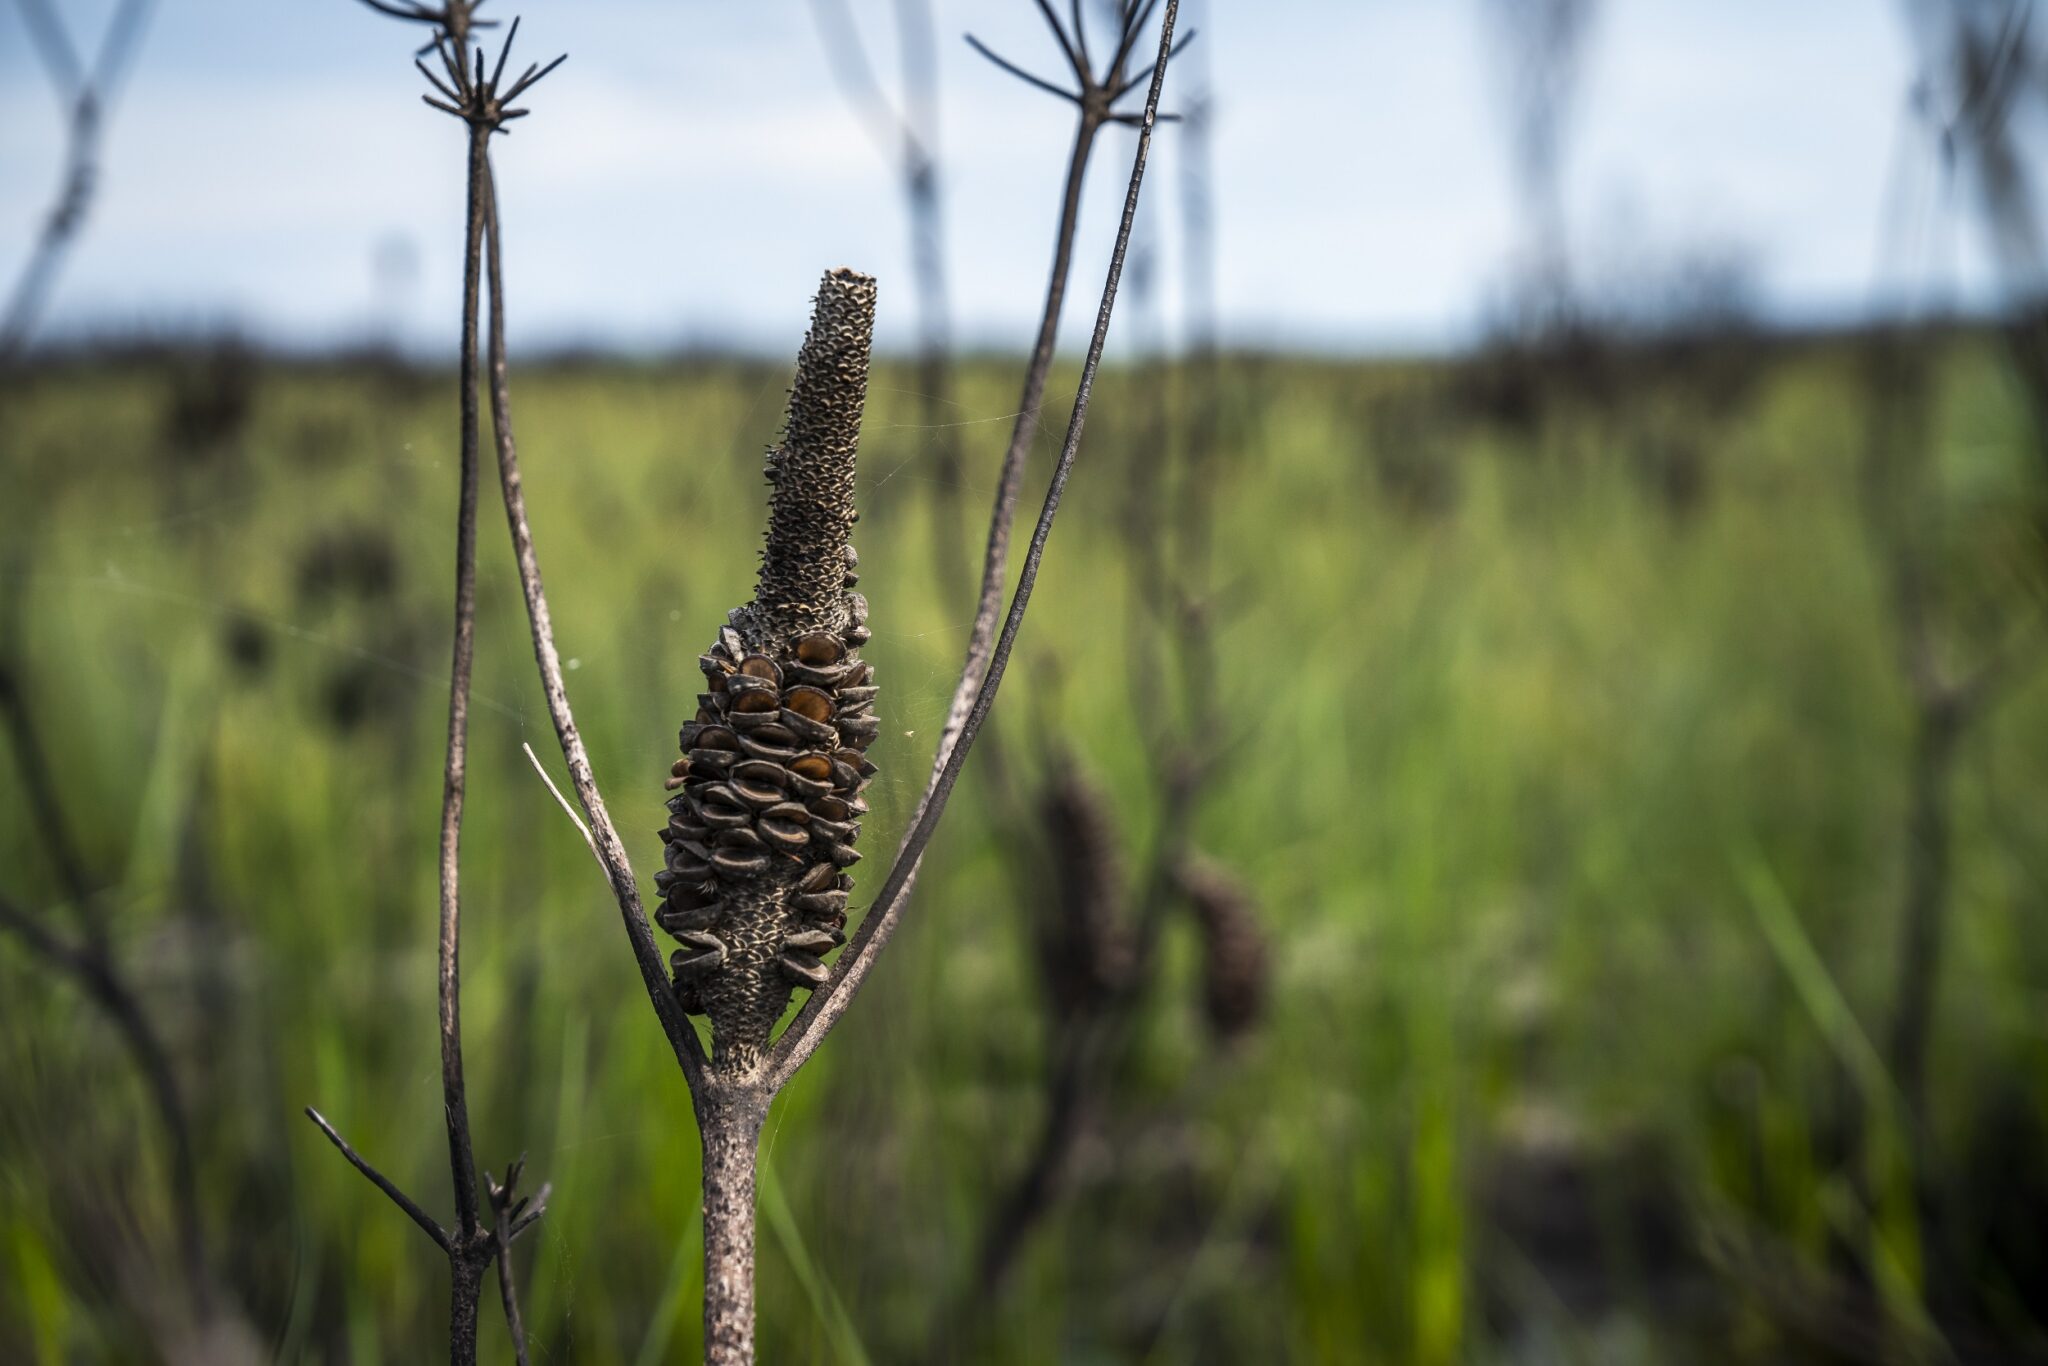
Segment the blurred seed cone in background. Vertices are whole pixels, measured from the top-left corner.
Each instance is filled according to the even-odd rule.
[[[1043,983],[1056,1018],[1067,1019],[1097,1008],[1125,985],[1133,969],[1134,947],[1127,929],[1121,840],[1106,795],[1087,776],[1070,755],[1056,756],[1038,805],[1052,884],[1049,895],[1037,899],[1040,909],[1034,920],[1034,935]]]
[[[842,943],[866,786],[876,769],[863,753],[878,734],[872,669],[857,653],[870,637],[852,549],[855,460],[865,397],[876,294],[873,278],[840,268],[824,275],[799,360],[782,442],[768,453],[765,475],[774,488],[755,601],[732,612],[700,664],[707,683],[695,715],[679,732],[682,756],[674,766],[664,869],[655,879],[664,899],[655,919],[684,946],[671,958],[678,995],[687,1010],[710,1016],[717,1063],[743,1066],[759,1055],[795,987],[815,988],[830,978],[821,956]]]
[[[1268,949],[1251,893],[1240,880],[1212,859],[1193,853],[1175,871],[1176,884],[1194,910],[1203,948],[1203,1009],[1209,1024],[1218,1038],[1228,1042],[1242,1037],[1259,1023],[1265,1012],[1269,974]]]

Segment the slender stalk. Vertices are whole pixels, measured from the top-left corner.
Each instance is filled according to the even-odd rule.
[[[1031,597],[1047,541],[1075,460],[1129,245],[1172,44],[1178,0],[1166,0],[1157,62],[1153,68],[1124,206],[1094,328],[1062,448],[1033,533],[1010,607],[981,683],[950,750],[941,739],[942,756],[884,884],[838,962],[827,986],[815,992],[771,1050],[769,1085],[779,1087],[803,1065],[844,1012],[898,923],[918,866],[995,697]],[[991,546],[1004,539],[1006,528],[992,528]],[[975,663],[971,647],[963,685]],[[999,494],[996,520],[1001,520],[1002,502]]]
[[[528,1366],[529,1358],[526,1335],[521,1312],[511,1249],[511,1222],[506,1211],[499,1209],[494,1220],[494,1232],[500,1248],[497,1264],[501,1306],[514,1347],[517,1366]]]
[[[1102,114],[1084,106],[1078,118],[1063,189],[1054,255],[1038,330],[1026,370],[1016,418],[1000,470],[984,556],[981,584],[964,667],[950,703],[933,766],[934,775],[944,770],[985,679],[1005,588],[1012,529],[1031,441],[1038,430],[1040,410],[1056,346],[1059,319],[1068,281],[1086,168],[1102,123]]]
[[[696,1102],[702,1157],[704,1261],[703,1328],[706,1366],[743,1366],[754,1361],[755,1323],[754,1272],[756,1158],[771,1095],[765,1088],[718,1081],[699,1091]]]
[[[526,505],[512,422],[504,327],[502,244],[493,195],[489,200],[490,361],[492,417],[504,503],[544,695],[576,796],[588,820],[587,836],[611,886],[650,1003],[693,1092],[699,1086],[706,1064],[701,1040],[675,998],[622,842],[610,819],[571,708]]]
[[[371,7],[403,18],[444,23],[431,48],[441,55],[446,80],[419,63],[430,84],[452,102],[427,97],[427,103],[463,119],[467,130],[465,252],[459,374],[459,487],[456,545],[455,625],[450,674],[449,720],[440,827],[438,1009],[444,1107],[456,1216],[453,1228],[441,1229],[420,1207],[360,1156],[313,1110],[306,1111],[350,1162],[421,1226],[448,1257],[451,1271],[450,1360],[456,1366],[475,1363],[482,1284],[494,1258],[500,1260],[500,1294],[519,1357],[524,1360],[524,1337],[509,1258],[512,1241],[543,1213],[548,1192],[545,1187],[533,1201],[513,1201],[519,1162],[504,1185],[489,1188],[493,1218],[488,1225],[480,1218],[477,1172],[466,1097],[460,1027],[460,843],[466,786],[468,718],[475,643],[476,525],[480,467],[479,330],[487,223],[496,223],[488,141],[506,120],[520,116],[507,105],[560,62],[531,68],[508,86],[499,85],[517,25],[514,21],[494,71],[486,76],[482,50],[474,51],[474,77],[469,70],[470,50],[449,40],[451,32],[468,33],[475,5],[451,2],[439,12],[413,6],[401,12],[375,3]],[[502,388],[502,322],[493,312],[493,359]],[[509,437],[494,393],[494,417],[501,439]]]
[[[450,1347],[451,1362],[467,1365],[476,1361],[480,1308],[485,1267],[469,1256],[451,1258]]]
[[[459,999],[460,841],[465,799],[468,717],[475,638],[476,521],[479,477],[478,326],[488,127],[471,128],[468,170],[468,201],[460,376],[460,486],[456,540],[455,619],[439,852],[440,913],[438,1002],[444,1106],[459,1233],[468,1236],[479,1230],[476,1169],[471,1143],[462,1060]],[[473,1337],[474,1303],[470,1307]]]

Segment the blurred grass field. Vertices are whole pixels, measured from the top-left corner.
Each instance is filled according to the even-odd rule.
[[[1934,1143],[1905,1144],[1867,1059],[1891,1007],[1910,718],[1880,580],[1855,504],[1862,408],[1846,348],[1820,343],[1778,353],[1749,397],[1709,413],[1646,396],[1620,419],[1566,415],[1533,438],[1402,406],[1444,367],[1238,358],[1228,365],[1219,513],[1221,692],[1244,731],[1197,836],[1256,885],[1275,953],[1271,1013],[1247,1044],[1220,1057],[1202,1041],[1186,931],[1177,933],[1132,1074],[977,1349],[986,1362],[1760,1362],[1858,1359],[1835,1249],[1867,1228],[1885,1269],[1873,1293],[1912,1330],[1900,1360],[2024,1360],[2048,1351],[2048,1171],[2048,680],[2025,678],[1965,746],[1955,789],[1954,899],[1934,1037]],[[259,365],[241,404],[201,362],[182,357],[45,368],[0,405],[7,625],[89,865],[110,890],[121,951],[170,1040],[195,1116],[211,1248],[264,1357],[361,1364],[431,1357],[447,1310],[443,1261],[299,1116],[310,1102],[433,1211],[449,1208],[433,1022],[434,839],[444,710],[455,478],[451,379],[343,365]],[[496,1171],[522,1150],[555,1197],[519,1253],[537,1362],[644,1363],[694,1359],[699,1268],[696,1140],[686,1092],[644,1003],[603,881],[519,746],[559,769],[487,469],[465,873],[464,1026],[480,1161]],[[1038,1123],[1043,1039],[1018,887],[973,781],[952,805],[910,915],[862,1001],[775,1108],[764,1145],[759,1313],[764,1361],[912,1360]],[[529,498],[578,720],[643,877],[656,867],[663,780],[714,627],[749,594],[784,366],[709,361],[532,367],[514,381]],[[151,1360],[180,1339],[157,1130],[119,1043],[72,987],[0,940],[0,1359],[40,1363]],[[1142,843],[1155,814],[1129,701],[1119,500],[1144,415],[1133,369],[1106,375],[998,718],[1028,763],[1034,716],[1055,716]],[[960,584],[932,582],[933,450],[905,365],[873,383],[858,534],[885,720],[862,889],[872,890],[925,771],[965,636]],[[2027,415],[1995,346],[1965,336],[1943,350],[1939,487],[1960,559],[2030,536],[2038,477]],[[1014,365],[983,360],[962,374],[963,526],[975,546],[1014,392]],[[61,918],[61,887],[13,782],[0,785],[5,893]],[[1835,1134],[1845,1075],[1880,1137],[1873,1180],[1842,1169]],[[2006,568],[2004,612],[2038,613],[2038,574]],[[1684,500],[1658,474],[1674,438],[1691,442]],[[1942,1193],[1940,1236],[1917,1225],[1915,1181]],[[485,1357],[510,1356],[487,1304]],[[1938,1311],[1961,1282],[1968,1324]]]

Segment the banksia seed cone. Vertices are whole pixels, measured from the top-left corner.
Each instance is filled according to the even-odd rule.
[[[1213,861],[1194,855],[1175,873],[1177,885],[1195,911],[1203,948],[1203,1008],[1214,1034],[1226,1041],[1237,1039],[1254,1027],[1264,1013],[1269,973],[1267,947],[1251,894],[1238,879]]]
[[[718,1061],[744,1064],[760,1052],[795,987],[813,988],[829,980],[821,956],[842,943],[860,818],[869,809],[861,794],[875,770],[863,753],[878,734],[873,673],[857,651],[870,638],[851,545],[855,457],[863,408],[876,293],[872,278],[842,269],[824,275],[798,363],[782,442],[768,454],[765,475],[773,486],[765,548],[754,601],[734,611],[699,664],[708,683],[694,718],[680,729],[681,758],[673,768],[665,870],[655,880],[664,897],[656,921],[685,946],[671,958],[678,995],[686,1010],[710,1016]]]
[[[1037,947],[1044,984],[1056,1014],[1063,1018],[1092,1009],[1122,985],[1131,968],[1132,945],[1122,920],[1124,893],[1121,842],[1106,797],[1071,760],[1061,759],[1040,800],[1040,817],[1046,840],[1053,885],[1037,919]]]

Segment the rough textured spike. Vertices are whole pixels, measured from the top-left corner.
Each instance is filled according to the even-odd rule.
[[[867,638],[867,604],[853,588],[859,557],[852,549],[854,463],[864,402],[875,293],[872,280],[847,270],[825,275],[798,365],[783,436],[765,463],[771,492],[766,539],[754,601],[733,611],[700,664],[713,690],[699,697],[698,729],[683,734],[687,804],[673,807],[696,847],[677,856],[716,877],[684,910],[663,909],[664,929],[715,929],[724,951],[716,967],[696,970],[677,992],[686,1009],[711,1017],[713,1068],[743,1070],[758,1059],[795,986],[815,987],[830,979],[817,955],[844,941],[845,912],[859,826],[848,820],[818,822],[813,804],[828,799],[833,817],[858,814],[848,800],[875,770],[848,745],[864,744],[874,733],[872,671],[851,648]]]
[[[847,610],[841,585],[854,514],[855,458],[865,400],[876,291],[872,278],[839,269],[826,274],[816,296],[811,329],[800,352],[783,438],[777,447],[766,543],[754,606],[776,630],[775,643],[840,626]]]

